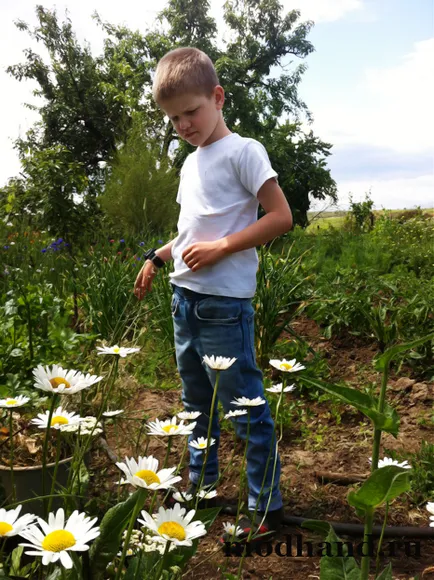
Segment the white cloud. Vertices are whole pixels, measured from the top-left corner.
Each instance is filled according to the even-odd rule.
[[[336,144],[366,144],[389,148],[395,151],[416,153],[429,150],[433,146],[434,124],[434,113],[432,104],[434,100],[434,77],[432,73],[434,58],[434,39],[415,43],[413,52],[402,57],[400,64],[387,68],[373,68],[365,70],[358,86],[353,89],[354,99],[347,93],[342,93],[342,98],[311,108],[315,119],[314,128],[321,137]]]
[[[434,177],[433,174],[404,179],[347,180],[337,181],[339,201],[338,206],[341,209],[349,209],[349,194],[351,193],[354,201],[359,202],[365,200],[365,194],[370,192],[370,197],[374,202],[374,209],[380,209],[384,208],[393,209],[400,209],[404,208],[411,209],[417,206],[425,207],[434,207]],[[324,202],[316,202],[312,204],[311,210],[318,209],[325,206]]]

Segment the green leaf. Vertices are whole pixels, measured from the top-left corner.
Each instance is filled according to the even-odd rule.
[[[389,565],[382,571],[380,575],[376,577],[376,580],[393,580],[392,571],[392,565],[390,562]]]
[[[329,532],[330,528],[330,524],[326,522],[319,520],[305,520],[301,525],[301,527],[308,529],[312,531],[317,532],[325,537],[326,537]]]
[[[383,431],[388,432],[397,437],[399,429],[399,417],[395,409],[385,402],[383,413],[378,412],[378,399],[360,391],[349,387],[335,385],[314,379],[300,376],[299,381],[309,386],[318,388],[335,396],[345,403],[355,407],[372,420],[376,428]]]
[[[147,566],[148,552],[141,557],[132,557],[128,558],[128,566],[127,571],[124,577],[124,580],[135,580],[145,578],[145,574]]]
[[[320,533],[330,545],[330,550],[333,556],[322,555],[320,565],[320,576],[321,580],[360,580],[361,576],[361,572],[354,557],[350,556],[346,556],[348,549],[345,543],[342,547],[342,556],[338,551],[337,542],[343,543],[336,534],[331,524],[323,521],[313,520],[308,520],[302,523],[302,527]]]
[[[330,557],[325,555],[321,557],[320,568],[320,576],[321,580],[360,580],[361,576],[361,572],[354,557],[347,557],[339,555],[338,548],[336,543],[341,541],[330,524],[329,525],[329,531],[325,541],[330,543],[332,553],[336,552],[336,554]],[[346,545],[342,553],[346,554]]]
[[[429,340],[434,340],[434,333],[430,334],[426,336],[404,344],[395,345],[387,349],[375,362],[375,369],[378,371],[383,372],[393,358],[395,358],[397,355],[421,345],[422,344]]]
[[[362,511],[371,510],[383,504],[392,500],[410,489],[410,481],[409,470],[395,465],[390,465],[376,470],[371,475],[356,492],[350,491],[348,495],[348,503]]]
[[[108,564],[115,556],[119,550],[121,541],[122,534],[126,527],[140,495],[143,495],[143,490],[138,490],[125,501],[109,509],[100,524],[100,534],[94,542],[90,550],[90,562],[91,576],[92,580],[103,580],[105,571]]]

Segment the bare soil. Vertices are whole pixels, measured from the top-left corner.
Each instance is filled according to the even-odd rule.
[[[298,424],[286,433],[279,447],[282,465],[281,488],[287,515],[342,522],[362,523],[346,499],[350,486],[323,483],[314,475],[317,470],[346,474],[368,475],[372,441],[372,427],[364,416],[349,407],[339,406],[340,425],[330,411],[330,404],[303,398],[312,413],[310,433],[322,432],[323,438],[303,437]],[[429,425],[433,409],[433,385],[420,382],[408,375],[409,369],[402,368],[399,377],[392,372],[389,380],[388,401],[395,406],[401,419],[400,433],[397,439],[387,433],[382,436],[382,449],[392,449],[398,452],[416,452],[420,447],[421,441],[434,442],[433,430],[423,424]],[[294,322],[293,329],[307,341],[314,350],[322,352],[330,367],[332,379],[346,381],[349,385],[361,387],[369,382],[379,385],[381,378],[370,363],[377,351],[374,343],[369,344],[351,335],[326,339],[321,336],[321,330],[314,321],[301,317]],[[320,577],[320,556],[308,557],[305,544],[302,557],[293,547],[292,557],[280,556],[273,552],[269,557],[255,554],[245,559],[241,578],[246,579],[281,580],[314,580]],[[235,520],[233,516],[219,515],[209,532],[201,541],[196,556],[191,560],[184,576],[186,580],[204,580],[224,578],[224,571],[237,574],[240,557],[225,555],[218,544],[223,522]],[[388,550],[381,562],[381,570],[391,561],[394,580],[413,579],[434,580],[434,539],[419,540],[421,556],[416,558],[405,554],[404,547],[397,548],[395,557],[388,557]],[[166,418],[183,409],[179,389],[167,391],[138,387],[127,415]],[[396,499],[390,507],[388,525],[428,527],[428,513],[423,506],[415,507],[405,495]],[[219,495],[230,501],[236,501],[240,486],[239,471],[243,450],[241,442],[236,446],[234,458],[219,487]],[[320,537],[302,528],[285,526],[273,541],[274,546],[292,534],[294,547],[297,535],[302,536],[303,542],[312,541],[317,551]],[[129,443],[135,436],[132,423],[123,422],[119,449],[122,456],[135,454]],[[101,451],[94,456],[94,468],[107,471],[114,482],[119,478],[119,472]],[[233,452],[232,434],[223,432],[219,452],[221,465],[226,466]],[[163,460],[165,453],[165,442],[158,438],[151,438],[147,452]],[[171,449],[172,465],[180,460],[183,444],[179,439]],[[116,447],[113,429],[109,429],[107,434],[110,447]],[[379,509],[374,523],[382,525],[384,510]],[[188,470],[187,466],[183,471],[183,484],[187,484]],[[361,538],[344,537],[344,541],[361,542]],[[295,391],[289,397],[302,396]]]

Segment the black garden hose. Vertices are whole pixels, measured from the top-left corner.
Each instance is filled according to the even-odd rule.
[[[434,538],[434,528],[430,527],[390,526],[386,526],[384,532],[384,537],[428,538]],[[336,534],[363,537],[364,531],[364,524],[358,524],[335,522],[328,522],[333,528]],[[300,527],[303,522],[314,519],[303,517],[291,516],[285,515],[283,521],[283,525]],[[220,513],[236,516],[237,511],[237,505],[223,505]],[[381,535],[382,525],[374,525],[372,529],[372,536],[377,537]]]

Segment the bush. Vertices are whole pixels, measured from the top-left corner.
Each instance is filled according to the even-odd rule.
[[[178,183],[178,178],[174,169],[170,168],[168,158],[160,159],[159,149],[156,144],[148,141],[141,133],[140,128],[135,128],[125,146],[119,151],[115,160],[109,170],[110,175],[107,181],[104,194],[98,199],[115,232],[128,232],[129,236],[152,235],[158,235],[165,231],[174,230],[176,225],[179,209],[176,200],[176,194]]]

